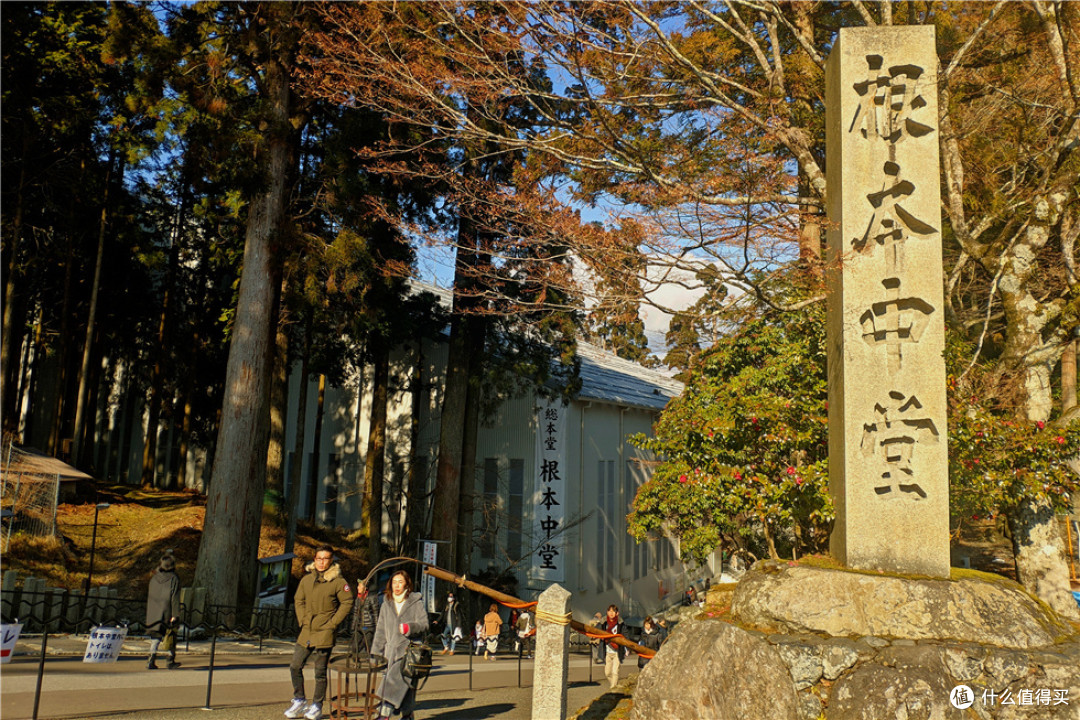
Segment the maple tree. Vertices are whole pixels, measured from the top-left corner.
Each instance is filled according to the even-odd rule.
[[[1000,394],[1016,397],[1012,412],[1032,420],[1048,420],[1052,409],[1049,377],[1077,323],[1075,249],[1080,201],[1070,187],[1077,174],[1078,128],[1074,8],[1059,2],[945,4],[728,2],[539,2],[498,3],[438,2],[416,7],[367,3],[324,8],[330,30],[320,44],[327,53],[315,68],[325,91],[343,101],[369,103],[403,126],[428,126],[441,136],[490,148],[490,152],[528,153],[517,174],[532,184],[531,200],[605,202],[645,229],[641,242],[594,246],[570,232],[565,237],[577,254],[608,253],[608,261],[623,266],[616,253],[641,253],[673,270],[663,278],[691,284],[705,261],[722,270],[726,305],[795,309],[822,298],[816,281],[825,194],[823,118],[824,62],[838,27],[854,25],[935,24],[938,29],[941,136],[946,239],[959,249],[948,256],[951,323],[976,329],[975,316],[988,317],[986,335],[1003,337],[1000,348],[979,347],[997,365]],[[490,125],[509,102],[527,103],[535,119],[510,136]],[[1057,539],[1024,530],[1034,553],[1051,557]],[[1050,527],[1019,505],[1014,516],[1028,530]],[[808,269],[803,283],[777,281],[789,267]],[[1036,558],[1022,550],[1016,560],[1039,575]],[[410,148],[404,133],[392,149],[400,153]],[[527,197],[519,192],[500,201],[523,204]],[[1011,52],[1009,41],[1022,43],[1023,52]],[[1060,548],[1049,565],[1062,566]],[[654,280],[642,273],[641,289]]]

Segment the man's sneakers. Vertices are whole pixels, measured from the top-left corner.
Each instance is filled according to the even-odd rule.
[[[304,714],[305,720],[318,720],[322,718],[322,709],[320,703],[311,703]]]
[[[170,660],[167,664],[167,669],[172,670],[176,669],[181,667],[181,663],[174,660]]]
[[[305,717],[304,713],[307,706],[307,701],[303,698],[294,698],[289,708],[285,710],[284,715],[287,718],[294,720],[298,718]]]

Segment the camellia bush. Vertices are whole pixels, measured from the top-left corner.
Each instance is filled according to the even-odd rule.
[[[825,549],[833,515],[827,475],[827,397],[823,307],[798,314],[769,315],[746,325],[697,358],[683,394],[669,403],[654,429],[656,437],[635,436],[632,442],[657,454],[660,460],[650,481],[639,490],[628,518],[630,533],[640,542],[658,534],[679,538],[683,560],[701,562],[728,538],[740,537],[760,541],[775,558],[778,544],[791,539],[802,553]],[[958,532],[964,523],[1007,515],[1026,499],[1048,502],[1056,512],[1067,512],[1071,497],[1080,490],[1080,482],[1068,462],[1080,456],[1080,421],[1025,421],[1002,389],[1009,386],[980,364],[968,367],[974,349],[952,336],[947,349],[949,420],[950,503],[953,530]]]
[[[659,533],[679,538],[682,560],[701,562],[728,537],[758,538],[774,558],[778,556],[778,541],[787,537],[803,552],[817,551],[825,545],[832,512],[827,479],[827,409],[823,307],[797,313],[770,314],[746,324],[696,359],[683,395],[669,403],[654,428],[655,437],[635,436],[631,441],[661,458],[651,478],[638,492],[628,519],[630,532],[639,542]]]
[[[1068,461],[1080,457],[1080,420],[1029,421],[1021,417],[1012,396],[992,389],[1009,386],[995,380],[983,366],[969,363],[971,347],[952,337],[946,354],[949,390],[949,419],[950,507],[955,531],[969,520],[977,521],[1009,512],[1025,499],[1046,502],[1057,512],[1068,512],[1071,499],[1080,489],[1080,480]]]

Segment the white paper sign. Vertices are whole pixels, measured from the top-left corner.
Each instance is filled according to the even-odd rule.
[[[563,582],[565,574],[564,560],[565,542],[564,534],[566,493],[565,494],[567,407],[558,401],[541,400],[537,409],[535,488],[533,503],[534,526],[533,535],[536,548],[533,553],[532,577],[547,582]]]
[[[94,627],[89,636],[83,660],[84,663],[111,663],[116,662],[127,634],[127,627]]]
[[[14,652],[16,643],[21,633],[22,623],[16,624],[4,624],[0,625],[0,639],[2,639],[2,645],[0,645],[0,664],[4,664],[9,663]]]

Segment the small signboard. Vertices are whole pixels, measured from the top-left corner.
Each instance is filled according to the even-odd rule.
[[[294,552],[263,558],[259,558],[260,567],[257,600],[257,607],[284,607],[286,594],[291,571],[292,561],[295,556]]]
[[[100,626],[93,628],[88,639],[83,661],[85,663],[111,663],[116,662],[127,634],[127,627],[110,627]]]
[[[4,624],[0,625],[0,639],[2,639],[2,645],[0,645],[0,664],[4,664],[9,663],[14,652],[17,641],[20,635],[23,626],[20,622],[15,624]]]
[[[428,612],[435,612],[435,577],[426,574],[423,578],[423,583],[422,595],[424,596],[426,607]],[[423,563],[426,565],[436,565],[437,557],[437,543],[424,540],[423,547]]]

